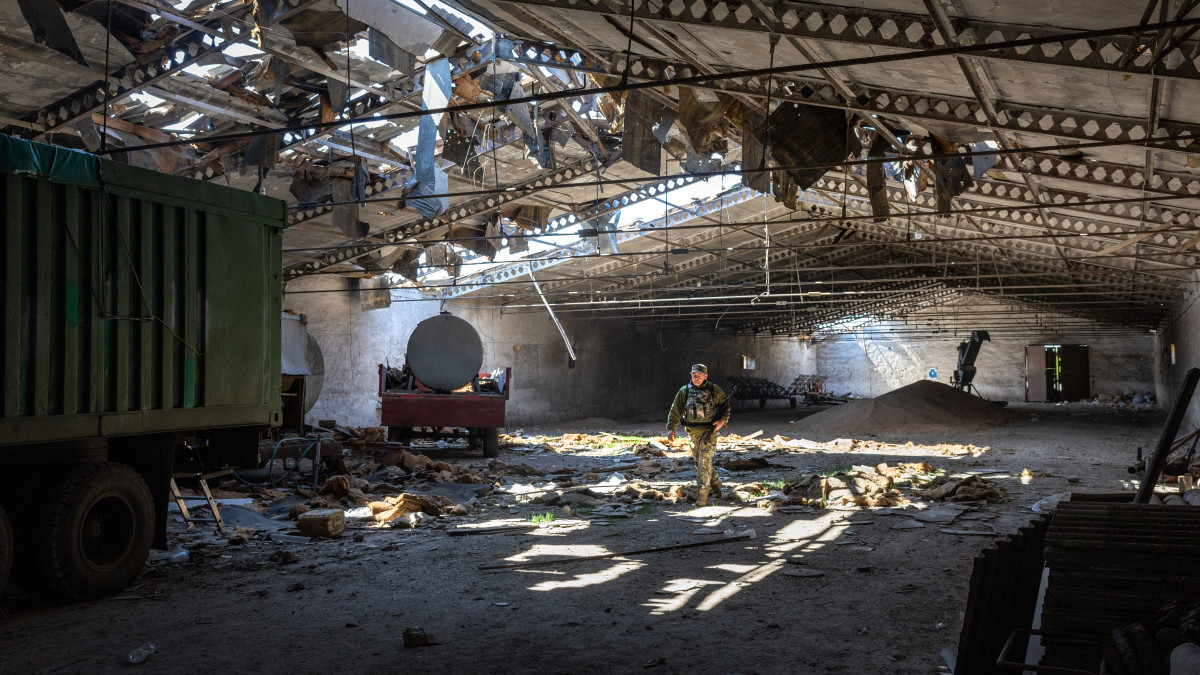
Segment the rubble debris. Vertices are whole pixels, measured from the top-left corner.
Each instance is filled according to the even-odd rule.
[[[436,636],[426,633],[424,629],[420,627],[409,627],[404,630],[402,635],[405,646],[409,648],[442,644],[440,640]]]
[[[280,565],[294,564],[299,562],[299,558],[293,553],[289,551],[280,549],[273,552],[268,558],[272,562],[274,562]]]
[[[913,491],[915,495],[927,501],[974,501],[985,500],[991,503],[1006,501],[1008,496],[999,486],[977,475],[971,475],[959,480],[942,477],[934,480],[926,490]]]
[[[956,504],[948,504],[934,507],[918,512],[914,514],[914,520],[926,523],[933,523],[948,524],[958,518],[968,507]]]
[[[361,489],[369,486],[366,481],[360,478],[343,475],[337,475],[327,480],[320,490],[320,494],[328,494],[337,499],[347,499],[356,506],[367,506],[371,501]]]
[[[238,545],[247,543],[254,537],[255,531],[254,527],[238,525],[234,528],[230,534],[228,540],[228,545]]]
[[[730,457],[719,459],[714,463],[720,467],[730,471],[749,471],[761,469],[771,466],[770,462],[763,458],[759,457]]]
[[[421,496],[408,493],[403,493],[396,497],[389,497],[381,501],[370,502],[367,506],[371,509],[375,521],[381,523],[397,521],[399,519],[407,519],[410,525],[418,524],[425,519],[415,516],[409,519],[410,515],[421,513],[431,516],[440,516],[444,510],[443,505],[431,498]]]
[[[146,661],[149,657],[155,653],[155,647],[153,643],[147,643],[130,651],[126,661],[130,665],[137,665]]]
[[[299,516],[297,523],[301,534],[310,537],[334,537],[340,535],[346,528],[344,513],[342,509],[319,509],[308,511]]]

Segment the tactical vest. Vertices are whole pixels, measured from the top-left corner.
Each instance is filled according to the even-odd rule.
[[[714,420],[717,410],[713,387],[708,384],[697,389],[693,384],[688,384],[686,401],[684,409],[684,424],[701,424],[710,423]]]

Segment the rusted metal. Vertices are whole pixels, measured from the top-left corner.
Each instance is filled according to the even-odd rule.
[[[1037,599],[1043,565],[1041,551],[1051,516],[1044,516],[1010,536],[995,542],[994,547],[984,550],[975,560],[955,667],[955,673],[984,674],[1005,672],[998,661],[1005,649],[1024,649],[1026,641],[1014,642],[1014,631],[1026,630],[1031,625]]]
[[[1139,622],[1150,625],[1161,607],[1174,600],[1200,572],[1200,546],[1193,544],[1200,529],[1200,507],[1069,501],[1059,504],[1046,537],[1045,558],[1049,573],[1040,622],[1047,635],[1043,640],[1045,652],[1041,665],[1062,668],[1088,668],[1101,662],[1101,647],[1113,629]],[[1054,637],[1067,631],[1092,636],[1094,645]],[[1164,432],[1168,445],[1175,434]]]

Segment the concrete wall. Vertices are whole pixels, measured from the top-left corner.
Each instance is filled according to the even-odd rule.
[[[391,307],[362,311],[361,296],[353,279],[315,275],[288,282],[282,307],[304,314],[307,319],[307,328],[320,345],[324,359],[325,375],[321,394],[314,407],[306,416],[306,422],[312,424],[322,419],[333,419],[343,426],[375,426],[379,424],[377,364],[402,365],[409,336],[419,322],[438,313],[439,302],[422,299],[418,291],[407,289],[393,289]]]
[[[555,324],[546,312],[501,312],[499,308],[477,309],[460,309],[448,302],[447,309],[477,327],[484,345],[484,368],[488,370],[509,366],[513,368],[513,387],[507,411],[509,427],[595,417],[656,419],[660,407],[664,420],[669,401],[660,375],[664,370],[663,358],[650,330],[618,321],[591,321],[563,318],[563,325],[576,355],[575,367],[570,369],[568,352]]]
[[[1097,336],[1093,334],[1045,333],[1006,338],[1003,327],[989,331],[991,339],[982,344],[975,363],[977,370],[973,383],[983,397],[996,400],[1023,401],[1025,397],[1025,346],[1045,344],[1086,344],[1089,349],[1090,390],[1093,397],[1155,392],[1155,373],[1153,365],[1154,336]],[[959,343],[970,338],[967,331],[915,340],[904,336],[863,338],[853,335],[841,336],[818,344],[817,371],[830,376],[827,386],[828,391],[874,397],[928,376],[930,368],[937,368],[937,381],[949,384],[957,363]]]
[[[1190,289],[1175,309],[1171,318],[1159,333],[1155,363],[1159,374],[1158,398],[1163,407],[1169,409],[1177,397],[1186,374],[1192,367],[1200,367],[1200,340],[1196,339],[1200,332],[1200,293]],[[1200,395],[1192,398],[1188,413],[1181,428],[1185,430],[1200,426]],[[1195,289],[1200,273],[1193,272],[1190,288]],[[1171,349],[1174,344],[1174,363],[1172,363]]]
[[[880,334],[889,325],[875,325],[870,339],[853,334],[807,340],[683,333],[652,324],[633,325],[619,320],[562,318],[577,355],[576,368],[569,368],[566,348],[548,313],[479,308],[468,300],[447,302],[444,309],[476,326],[484,346],[484,370],[513,367],[513,388],[508,409],[509,427],[596,417],[638,419],[649,422],[664,420],[672,394],[686,382],[691,363],[708,364],[713,380],[728,389],[729,375],[761,377],[786,386],[799,374],[827,374],[827,392],[874,397],[927,376],[930,367],[938,370],[938,381],[948,383],[957,363],[957,344],[970,336],[964,332],[911,338],[913,323],[893,325],[894,335]],[[417,324],[441,310],[440,302],[422,299],[415,290],[392,290],[392,306],[363,312],[354,281],[335,277],[306,277],[288,284],[284,307],[307,315],[309,329],[323,349],[326,373],[322,395],[306,420],[333,419],[349,427],[378,425],[377,363],[402,364],[409,336]],[[1163,383],[1158,392],[1173,390],[1190,364],[1200,365],[1200,343],[1189,339],[1176,345],[1177,366],[1165,365],[1170,335],[1130,334],[1100,336],[1051,330],[1008,338],[999,327],[979,351],[975,384],[985,398],[1024,401],[1026,344],[1088,344],[1090,351],[1092,395],[1155,392],[1157,374]],[[1195,334],[1200,327],[1200,309],[1193,303],[1182,308],[1174,324],[1174,336]],[[743,355],[755,358],[754,370],[743,369]],[[1053,327],[1054,319],[1041,314],[1040,323]]]
[[[826,392],[872,398],[928,376],[929,368],[937,368],[937,380],[948,384],[958,361],[957,345],[970,337],[969,331],[931,333],[936,327],[911,321],[906,324],[874,324],[868,337],[853,333],[803,341],[794,337],[785,339],[683,335],[666,338],[671,350],[664,355],[669,374],[682,373],[674,379],[684,378],[689,362],[705,362],[719,384],[729,375],[762,377],[786,386],[799,374],[827,375]],[[1037,344],[1088,344],[1092,396],[1156,392],[1155,335],[1132,332],[1099,336],[1091,330],[1073,332],[1056,326],[1055,316],[1028,314],[1029,324],[1049,327],[1042,332],[1022,331],[1019,336],[1006,337],[1004,327],[990,330],[991,340],[983,344],[976,360],[977,374],[973,384],[985,398],[1023,402],[1025,395],[1025,346]],[[754,356],[758,364],[755,371],[742,370],[742,354]],[[1013,325],[1012,306],[996,304],[994,310],[1006,312],[1005,325]],[[972,309],[987,312],[988,303],[972,300]],[[922,332],[919,339],[912,336],[914,328]],[[1200,310],[1195,311],[1194,321],[1200,321]],[[1194,357],[1200,364],[1200,347]]]

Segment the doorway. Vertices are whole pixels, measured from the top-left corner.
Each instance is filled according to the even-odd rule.
[[[1091,398],[1090,389],[1089,350],[1087,345],[1028,345],[1026,349],[1026,402],[1051,402],[1078,401]]]

